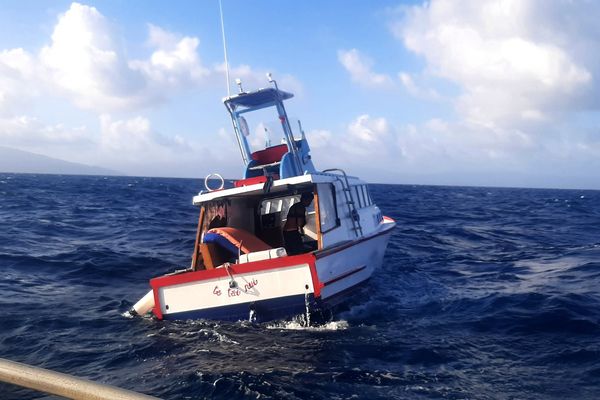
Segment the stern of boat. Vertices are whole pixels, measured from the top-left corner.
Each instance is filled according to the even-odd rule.
[[[266,321],[304,313],[311,307],[320,290],[320,286],[316,280],[315,259],[312,254],[306,254],[241,264],[227,264],[218,268],[158,277],[151,280],[154,298],[154,306],[153,313],[160,319],[208,319],[238,321],[236,320]]]

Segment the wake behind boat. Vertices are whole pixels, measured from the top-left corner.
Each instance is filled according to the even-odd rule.
[[[158,319],[177,319],[248,320],[261,322],[304,314],[309,318],[317,313],[327,312],[350,297],[353,290],[361,287],[381,264],[395,222],[382,214],[370,197],[367,183],[338,169],[316,171],[312,161],[309,145],[300,123],[295,132],[284,107],[284,101],[293,98],[292,94],[279,89],[276,82],[269,76],[272,87],[244,93],[240,85],[240,92],[223,100],[229,113],[245,167],[243,179],[235,181],[233,188],[224,189],[221,176],[221,186],[215,190],[209,188],[209,176],[205,181],[206,190],[193,198],[193,204],[201,208],[190,268],[151,279],[150,284],[152,290],[132,308],[137,314],[145,314],[151,311]],[[277,119],[274,127],[266,124],[260,118],[274,111]],[[259,116],[259,121],[251,135],[248,120]],[[281,143],[271,146],[272,138],[277,132]],[[264,143],[256,131],[265,133]]]

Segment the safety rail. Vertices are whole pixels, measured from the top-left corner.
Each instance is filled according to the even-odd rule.
[[[157,397],[150,396],[108,385],[99,383],[46,369],[4,359],[0,357],[0,382],[4,382],[49,394],[56,395],[75,400],[157,400]]]
[[[344,170],[337,168],[322,170],[323,174],[336,171],[342,174],[329,174],[335,177],[341,183],[343,191],[345,198],[346,204],[348,208],[350,220],[351,220],[353,225],[353,229],[358,237],[362,237],[363,233],[362,227],[360,221],[360,217],[356,208],[356,205],[352,197],[351,192],[350,186],[347,175]],[[343,180],[342,181],[341,176],[343,176]]]

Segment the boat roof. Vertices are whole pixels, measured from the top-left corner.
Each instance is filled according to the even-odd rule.
[[[241,106],[251,108],[273,103],[278,100],[281,101],[289,99],[293,97],[292,93],[287,92],[274,88],[262,88],[252,92],[243,92],[233,96],[225,98],[222,102],[236,106]]]
[[[326,173],[317,173],[315,174],[309,174],[291,177],[290,178],[274,180],[269,193],[285,192],[294,189],[299,189],[309,187],[316,183],[332,183],[339,179],[339,175]],[[203,203],[221,198],[240,197],[246,197],[266,194],[263,192],[264,183],[258,183],[250,185],[234,188],[205,192],[201,192],[193,198],[193,205],[199,205]],[[367,184],[355,177],[348,176],[348,180],[353,184]]]

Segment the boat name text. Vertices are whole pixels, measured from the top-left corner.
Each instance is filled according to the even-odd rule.
[[[235,297],[240,296],[242,292],[246,293],[257,286],[259,282],[254,277],[253,279],[245,283],[243,288],[239,288],[235,287],[231,288],[228,288],[227,293],[227,297]],[[221,289],[217,286],[215,286],[212,292],[215,296],[220,296],[222,293]]]

